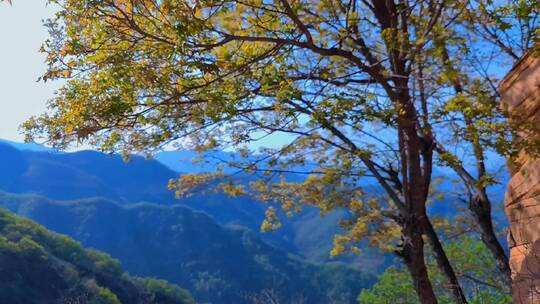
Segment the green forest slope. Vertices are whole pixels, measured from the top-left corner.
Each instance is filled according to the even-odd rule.
[[[187,291],[161,280],[132,277],[123,272],[118,261],[99,251],[85,249],[75,241],[66,236],[52,232],[29,220],[18,217],[0,208],[0,303],[21,304],[75,303],[106,304],[128,303],[133,304],[190,304],[195,302]]]

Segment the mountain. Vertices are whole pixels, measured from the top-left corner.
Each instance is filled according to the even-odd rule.
[[[22,304],[91,303],[116,304],[124,303],[143,304],[191,304],[195,303],[187,291],[161,280],[131,277],[121,270],[119,262],[108,255],[94,250],[85,249],[68,237],[52,232],[29,220],[18,217],[0,208],[0,303]]]
[[[0,143],[0,182],[0,190],[13,193],[31,193],[45,196],[52,199],[65,200],[93,197],[105,197],[121,204],[136,202],[150,202],[163,205],[180,204],[206,212],[222,225],[247,227],[259,235],[265,241],[282,249],[316,262],[328,261],[334,235],[341,231],[337,223],[338,218],[347,216],[344,212],[337,212],[322,217],[316,208],[306,208],[303,213],[290,219],[284,219],[282,229],[271,233],[259,233],[260,225],[265,216],[266,205],[244,197],[232,197],[219,193],[210,192],[176,200],[173,193],[167,189],[168,180],[179,175],[157,161],[135,156],[127,163],[118,155],[109,155],[93,151],[82,151],[70,153],[52,153],[20,150],[11,145]],[[388,262],[383,259],[377,259],[378,253],[367,249],[364,257],[353,257],[359,267],[368,267],[375,272],[381,271]],[[170,151],[171,158],[180,156]]]
[[[174,196],[167,188],[168,180],[178,175],[155,161],[147,161],[141,157],[134,157],[129,163],[125,163],[119,155],[108,155],[93,151],[83,151],[71,153],[53,153],[19,150],[10,145],[0,144],[0,165],[3,169],[0,173],[0,189],[11,192],[20,193],[34,193],[57,199],[71,199],[100,196],[107,197],[121,202],[136,201],[150,201],[167,204],[174,200]]]
[[[55,150],[36,143],[23,143],[2,139],[0,139],[0,143],[3,144],[9,145],[19,150],[26,151],[46,152],[50,152],[51,153],[56,152]]]
[[[70,236],[87,246],[106,251],[119,260],[130,273],[142,276],[155,276],[183,286],[192,292],[199,303],[248,303],[246,297],[270,290],[278,290],[283,301],[289,303],[296,297],[301,297],[308,303],[353,303],[360,290],[374,283],[374,276],[351,268],[339,262],[320,264],[309,263],[265,243],[247,229],[226,227],[217,224],[206,214],[181,205],[165,206],[146,203],[123,205],[104,199],[88,199],[72,201],[56,201],[33,195],[19,195],[0,193],[0,206],[18,214],[28,217],[53,230]]]
[[[170,169],[183,170],[189,174],[208,170],[208,165],[192,165],[191,160],[196,154],[188,151],[169,151],[160,153],[155,157],[162,162],[135,156],[127,163],[118,155],[109,155],[94,151],[83,151],[68,153],[51,153],[22,150],[10,145],[0,143],[0,167],[4,169],[0,173],[0,190],[16,193],[34,193],[54,199],[66,200],[90,197],[106,197],[119,203],[148,202],[166,205],[181,204],[207,213],[222,225],[246,227],[257,233],[259,237],[272,245],[315,262],[330,261],[329,255],[335,235],[341,232],[341,228],[337,225],[338,220],[347,217],[346,211],[339,211],[322,216],[316,208],[305,208],[302,213],[291,218],[284,218],[282,229],[271,233],[260,233],[259,228],[267,206],[245,197],[232,197],[211,191],[178,200],[174,196],[167,188],[168,181],[178,176],[178,172]],[[365,248],[361,256],[349,256],[341,259],[378,274],[392,262],[392,257],[381,258],[381,253],[374,249]],[[455,214],[460,201],[447,197],[430,208],[431,212],[437,214]],[[442,182],[437,186],[441,191],[456,193],[456,187],[452,180],[456,179],[450,171],[437,168],[436,173]],[[494,216],[499,222],[504,223],[505,217],[498,201],[494,201]],[[492,187],[491,192],[499,199],[504,191],[501,187]],[[232,157],[230,153],[216,152],[211,157],[220,158]],[[376,186],[370,186],[372,191],[377,191]],[[502,185],[507,176],[502,175]],[[167,163],[168,167],[160,162]]]

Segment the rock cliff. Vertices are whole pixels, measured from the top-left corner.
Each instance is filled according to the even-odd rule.
[[[505,210],[510,222],[509,242],[510,250],[510,266],[512,270],[512,287],[514,303],[540,303],[540,159],[532,157],[525,151],[521,151],[517,159],[511,160],[510,170],[512,177],[508,185],[505,197]],[[540,122],[540,59],[529,54],[523,57],[514,67],[500,84],[501,100],[501,106],[509,113],[512,120],[538,126]],[[521,137],[538,136],[533,134],[520,133]]]

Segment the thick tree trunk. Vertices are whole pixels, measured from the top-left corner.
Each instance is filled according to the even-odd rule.
[[[403,115],[398,120],[400,154],[402,161],[401,173],[403,180],[402,192],[404,199],[406,213],[401,224],[404,239],[402,255],[412,277],[414,287],[421,303],[426,304],[436,304],[437,300],[430,280],[425,262],[423,233],[424,235],[424,227],[423,223],[427,220],[426,205],[427,196],[431,174],[430,170],[424,170],[422,160],[427,161],[431,167],[431,159],[422,159],[423,146],[418,133],[416,110],[407,89],[407,81],[401,79],[396,81],[396,85],[401,88],[397,95],[398,99],[403,106]],[[398,75],[403,75],[403,65],[396,71]]]
[[[460,304],[464,304],[468,303],[453,268],[450,263],[442,245],[433,226],[427,217],[423,224],[424,228],[424,231],[427,237],[429,243],[433,251],[435,259],[439,268],[442,272],[446,278],[448,282],[450,291],[452,295],[454,302]]]
[[[495,259],[497,266],[503,277],[505,285],[510,289],[511,287],[511,271],[508,258],[495,234],[491,214],[491,203],[477,195],[473,199],[470,203],[469,208],[473,214],[480,229],[481,237],[483,242],[490,251]]]
[[[410,219],[404,225],[403,230],[404,242],[402,250],[399,254],[403,259],[411,275],[413,281],[413,285],[421,303],[424,304],[436,304],[437,300],[430,280],[428,275],[427,268],[425,264],[424,249],[424,242],[422,236],[422,228],[416,219]]]

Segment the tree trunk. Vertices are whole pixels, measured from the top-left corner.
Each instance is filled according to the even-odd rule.
[[[425,233],[427,237],[429,243],[433,251],[435,259],[439,268],[442,272],[446,278],[449,284],[449,288],[451,292],[454,302],[460,304],[464,304],[468,303],[465,296],[454,270],[450,263],[442,245],[433,226],[427,217],[423,224]]]
[[[403,179],[403,186],[402,190],[407,214],[404,214],[402,225],[403,243],[402,256],[412,277],[414,287],[421,303],[426,304],[436,304],[437,300],[430,280],[425,262],[423,237],[424,231],[423,223],[426,219],[426,202],[431,172],[424,171],[422,164],[422,151],[424,147],[418,134],[416,110],[408,92],[406,80],[396,80],[396,85],[401,88],[397,95],[398,99],[403,106],[403,112],[398,121],[400,154],[402,162],[401,174]],[[402,66],[395,71],[400,75],[404,75]]]
[[[469,205],[469,208],[473,214],[480,229],[481,239],[490,251],[495,259],[497,266],[503,277],[505,285],[510,289],[511,287],[511,270],[509,264],[508,258],[504,250],[496,236],[492,223],[491,210],[491,202],[482,199],[479,195],[475,195]]]
[[[427,268],[425,264],[424,249],[424,242],[422,236],[422,231],[420,223],[418,223],[417,219],[407,220],[403,227],[403,232],[404,242],[402,250],[399,254],[403,259],[411,275],[413,281],[413,285],[421,303],[424,304],[436,304],[437,300],[430,280],[428,275]]]

